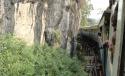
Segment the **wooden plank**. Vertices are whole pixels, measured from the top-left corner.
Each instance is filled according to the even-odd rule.
[[[124,26],[124,20],[125,6],[125,0],[119,0],[118,14],[118,19],[117,26],[116,39],[115,53],[114,56],[113,66],[112,70],[113,72],[112,71],[112,76],[119,76],[120,64],[121,57],[122,45],[123,40]]]

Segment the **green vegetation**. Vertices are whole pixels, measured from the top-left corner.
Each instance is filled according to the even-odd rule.
[[[21,39],[19,39],[9,36],[1,36],[0,39],[0,76],[86,76],[83,66],[81,65],[82,63],[78,60],[76,58],[72,59],[66,53],[66,51],[61,49],[57,48],[48,47],[47,45],[43,46],[29,46],[25,45],[25,41],[24,43]]]
[[[83,6],[82,10],[81,11],[81,19],[82,17],[81,22],[81,27],[86,26],[88,26],[88,19],[87,18],[90,14],[91,10],[93,10],[93,5],[91,4],[91,0],[85,0],[86,2]]]

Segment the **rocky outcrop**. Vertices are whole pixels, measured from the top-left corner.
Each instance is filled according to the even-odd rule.
[[[2,20],[2,24],[1,29],[2,27],[2,33],[13,33],[14,31],[15,22],[14,15],[15,10],[14,1],[12,0],[1,0],[1,12]]]
[[[44,43],[44,38],[45,40],[45,42],[52,46],[56,45],[57,44],[62,48],[66,49],[67,47],[67,42],[69,45],[70,40],[76,36],[80,25],[80,16],[81,18],[80,12],[81,12],[80,8],[81,4],[80,3],[81,0],[1,0],[1,12],[0,16],[2,24],[1,25],[1,29],[2,27],[1,33],[5,34],[8,33],[14,34],[16,36],[23,39],[30,44],[34,44],[33,43],[37,44]]]
[[[23,39],[29,43],[32,44],[33,43],[34,33],[33,29],[35,22],[35,11],[34,6],[31,8],[29,7],[33,6],[29,3],[24,3],[26,4],[20,3],[18,7],[18,5],[16,2],[15,7],[15,8],[19,8],[17,9],[19,10],[16,9],[15,14],[15,25],[14,34],[18,37]]]
[[[66,0],[52,0],[54,1],[52,4],[52,1],[49,1],[48,4],[47,24],[46,29],[46,33],[48,34],[46,38],[46,42],[51,45],[55,45],[52,43],[54,43],[54,39],[56,39],[52,37],[54,37],[53,32],[54,31],[57,29],[60,29],[60,40],[59,44],[60,42],[60,47],[65,49],[67,48],[67,44],[71,39],[72,38],[76,36],[80,25],[80,9],[78,5],[79,5],[79,1],[78,4],[76,1]]]
[[[2,11],[1,4],[1,0],[0,1],[0,32],[1,34],[1,30],[2,18],[2,13],[1,15]]]
[[[44,5],[42,1],[34,1],[34,2],[31,0],[27,0],[29,1],[25,0],[24,1],[22,0],[16,0],[18,1],[10,0],[1,0],[2,2],[1,1],[1,6],[2,10],[1,17],[2,22],[1,27],[2,28],[1,33],[5,34],[10,33],[16,35],[18,37],[23,39],[30,44],[36,43],[39,44],[42,39],[43,41],[43,35],[41,38],[41,34],[42,34],[44,33],[41,33],[42,27],[42,21],[43,19],[42,14]]]

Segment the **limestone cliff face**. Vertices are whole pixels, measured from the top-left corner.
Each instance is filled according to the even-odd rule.
[[[29,44],[37,43],[38,45],[43,39],[43,34],[41,30],[45,28],[42,25],[43,16],[42,17],[43,8],[44,6],[42,1],[37,1],[33,2],[30,0],[26,1],[28,0],[16,0],[18,1],[14,0],[1,0],[1,9],[2,7],[1,16],[2,23],[1,26],[1,33],[6,34],[6,33],[10,33],[16,35],[18,37],[23,39]],[[42,34],[42,38],[41,36]]]
[[[47,20],[46,31],[44,31],[48,34],[45,36],[46,42],[50,45],[54,45],[55,38],[54,38],[55,36],[53,32],[57,30],[58,29],[59,29],[60,37],[60,43],[59,41],[60,47],[65,49],[67,48],[67,44],[71,39],[71,38],[75,37],[78,31],[80,24],[80,10],[79,5],[78,7],[79,1],[78,3],[74,0],[56,0],[50,1],[52,0],[48,1],[48,7]]]
[[[38,44],[43,43],[44,32],[45,26],[45,22],[43,10],[44,6],[43,2],[39,1],[41,2],[29,3],[31,2],[27,3],[19,3],[19,7],[17,3],[15,6],[17,10],[18,9],[19,10],[15,11],[15,29],[14,34],[15,32],[16,36],[24,38],[27,42],[32,44],[33,43]]]
[[[1,0],[1,6],[2,12],[1,10],[2,16],[2,22],[3,20],[2,25],[3,25],[2,28],[3,31],[1,32],[6,33],[13,33],[14,31],[14,27],[15,23],[14,14],[15,11],[14,2],[13,0]]]
[[[0,1],[0,19],[1,17],[1,0]]]
[[[1,9],[1,0],[0,1],[0,34],[1,32],[1,24],[2,20],[1,22],[2,18]]]
[[[15,4],[15,6],[16,10],[14,15],[15,17],[15,26],[14,33],[17,37],[22,38],[28,42],[30,44],[34,43],[33,42],[34,34],[33,28],[35,24],[35,7],[34,5],[31,9],[30,7],[33,5],[29,3],[22,4],[24,3],[20,3],[18,7],[17,4]],[[18,8],[18,11],[17,9]]]
[[[80,23],[80,13],[79,2],[78,2],[75,0],[0,0],[0,6],[1,4],[0,13],[0,22],[1,20],[0,27],[1,27],[0,32],[4,34],[9,33],[11,33],[18,37],[23,39],[30,44],[34,44],[33,43],[37,44],[44,43],[44,38],[46,43],[47,42],[50,45],[55,45],[58,36],[58,45],[63,48],[67,48],[67,44],[71,39],[71,38],[75,37],[78,31]]]

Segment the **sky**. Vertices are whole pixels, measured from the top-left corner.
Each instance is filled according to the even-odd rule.
[[[91,11],[90,14],[88,18],[90,18],[98,20],[101,18],[103,12],[109,5],[109,0],[91,0],[91,4],[93,5],[94,10]]]

